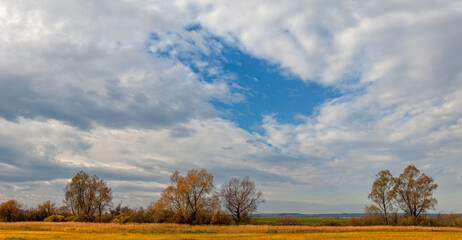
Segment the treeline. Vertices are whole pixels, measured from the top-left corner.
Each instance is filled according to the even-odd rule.
[[[406,215],[402,215],[395,213],[391,213],[388,219],[388,224],[385,224],[383,219],[376,215],[371,215],[363,217],[357,218],[353,218],[345,224],[347,225],[358,226],[372,226],[379,225],[402,226],[415,226],[438,227],[462,227],[462,218],[460,214],[456,214],[452,213],[448,214],[424,215],[419,217],[415,217]]]
[[[176,170],[170,177],[170,185],[162,191],[158,201],[150,203],[147,208],[140,207],[133,208],[119,204],[115,207],[112,202],[112,189],[108,187],[105,181],[100,179],[95,175],[91,176],[83,171],[78,172],[65,187],[64,205],[59,207],[50,200],[28,209],[24,209],[22,204],[13,199],[0,204],[0,221],[6,222],[23,221],[35,221],[58,222],[71,221],[113,223],[127,223],[131,222],[142,223],[175,223],[198,224],[238,224],[250,222],[249,215],[256,212],[258,205],[264,201],[262,192],[257,190],[253,181],[248,178],[241,179],[232,177],[218,192],[213,183],[213,175],[204,169],[200,170],[190,169],[184,177]]]
[[[264,201],[262,193],[256,189],[255,184],[248,178],[241,179],[233,178],[223,185],[220,190],[216,189],[213,182],[213,175],[205,170],[190,169],[184,177],[177,170],[170,175],[170,185],[163,190],[158,201],[150,203],[147,208],[123,206],[121,203],[115,206],[112,202],[112,190],[106,183],[95,175],[91,176],[83,171],[78,172],[65,187],[64,205],[59,207],[51,201],[46,201],[31,208],[24,208],[22,204],[14,200],[9,200],[0,204],[0,221],[8,222],[19,221],[43,221],[56,222],[71,221],[113,223],[174,223],[197,224],[262,224],[252,220],[248,217],[257,210],[258,205]],[[340,222],[333,219],[329,219],[315,224],[326,226],[350,225],[355,226],[387,225],[402,226],[418,225],[423,226],[445,226],[462,227],[462,218],[455,214],[426,215],[429,210],[434,210],[437,201],[432,195],[438,186],[433,179],[411,164],[398,176],[393,176],[389,170],[383,170],[378,173],[368,196],[372,203],[365,207],[366,216]],[[306,225],[297,218],[288,215],[273,223],[264,224],[289,225]]]

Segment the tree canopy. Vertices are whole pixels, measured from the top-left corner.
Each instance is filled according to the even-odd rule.
[[[431,177],[427,176],[425,173],[421,173],[414,165],[410,165],[405,168],[403,173],[400,174],[398,178],[396,178],[396,183],[394,189],[397,195],[397,206],[405,212],[409,216],[417,217],[423,213],[430,209],[434,209],[435,205],[437,204],[437,200],[433,196],[433,192],[438,186]]]
[[[204,218],[218,208],[218,196],[214,193],[213,175],[204,169],[199,171],[191,168],[183,178],[178,171],[173,172],[170,178],[171,185],[162,191],[160,199],[155,203],[154,212],[168,214],[173,214],[174,216],[167,215],[166,218],[175,218],[179,222],[194,224],[200,224],[207,220]]]
[[[236,223],[240,223],[247,218],[248,214],[255,212],[257,209],[258,204],[264,202],[263,195],[261,191],[257,191],[254,182],[250,181],[248,177],[241,180],[237,178],[233,178],[227,183],[222,186],[221,192],[220,196],[224,207],[229,212]]]
[[[394,189],[395,183],[395,179],[392,175],[389,170],[382,170],[377,174],[370,193],[368,197],[374,204],[368,207],[368,211],[378,213],[384,220],[388,226],[388,218],[389,214],[393,211],[395,201],[396,193]]]
[[[73,213],[77,215],[93,216],[96,214],[100,215],[106,211],[110,207],[112,199],[112,190],[108,187],[104,181],[99,179],[96,175],[91,176],[83,171],[79,171],[72,179],[65,188],[65,197],[64,201],[70,208]]]

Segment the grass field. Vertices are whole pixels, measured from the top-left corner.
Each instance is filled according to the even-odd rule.
[[[462,229],[456,228],[433,228],[411,227],[387,227],[383,226],[365,227],[323,227],[301,226],[269,226],[265,225],[227,226],[195,226],[172,224],[128,224],[124,225],[114,224],[76,223],[53,223],[31,222],[24,222],[20,223],[0,223],[0,239],[9,239],[13,240],[26,239],[88,239],[92,240],[101,239],[108,239],[112,240],[121,239],[234,239],[353,239],[379,239],[383,240],[394,239],[462,239]]]

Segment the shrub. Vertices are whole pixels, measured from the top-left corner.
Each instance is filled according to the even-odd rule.
[[[397,225],[400,226],[410,226],[417,225],[418,222],[416,218],[412,216],[407,217],[401,216],[403,217],[398,218],[398,222]]]
[[[247,212],[244,212],[242,217],[240,221],[240,224],[249,224],[251,222],[251,218],[249,216]]]
[[[64,216],[55,214],[56,215],[52,215],[48,217],[43,220],[45,222],[61,222],[65,221],[65,217]]]
[[[77,217],[79,216],[72,215],[65,217],[65,218],[64,220],[68,222],[77,222],[79,218]]]
[[[151,222],[151,221],[148,214],[147,215],[147,210],[146,210],[142,207],[138,207],[140,208],[136,208],[130,209],[129,214],[130,218],[132,222],[141,223],[146,223]]]
[[[167,206],[169,205],[165,203],[160,201],[158,201],[150,204],[147,211],[147,215],[149,216],[151,222],[160,223],[169,223],[178,222],[179,220],[178,216],[172,209]]]
[[[110,214],[103,214],[103,215],[95,217],[95,222],[105,223],[109,223],[114,219],[114,215]]]
[[[82,214],[80,215],[76,215],[76,218],[73,220],[76,222],[94,222],[95,218],[94,216],[87,214]]]
[[[110,222],[115,223],[117,223],[122,224],[127,223],[131,221],[130,216],[126,214],[121,214],[114,217],[114,219]]]
[[[230,224],[232,220],[230,216],[221,210],[218,210],[212,217],[210,223],[210,224],[217,225],[228,225]]]
[[[318,226],[341,226],[341,223],[338,221],[331,219],[328,219],[324,220],[316,224]]]
[[[451,213],[449,214],[439,214],[433,218],[430,218],[425,221],[428,222],[435,224],[434,225],[434,226],[449,227],[462,227],[462,220],[458,215]]]

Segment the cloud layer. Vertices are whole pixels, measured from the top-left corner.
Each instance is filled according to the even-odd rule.
[[[7,1],[1,8],[3,37],[0,49],[3,60],[0,64],[1,77],[0,86],[0,113],[3,118],[13,120],[21,116],[32,118],[39,117],[50,118],[64,121],[81,128],[91,128],[93,124],[97,124],[117,128],[128,126],[145,127],[159,127],[187,121],[192,118],[213,117],[218,113],[207,101],[214,100],[230,102],[239,101],[239,96],[234,96],[226,82],[206,82],[196,75],[186,66],[172,59],[156,55],[151,52],[152,41],[150,37],[153,33],[167,31],[185,35],[176,42],[178,51],[187,51],[180,45],[188,42],[201,47],[195,51],[210,51],[214,46],[206,46],[205,39],[184,30],[185,23],[168,16],[168,4],[140,6],[118,1],[99,1],[94,3],[73,1],[37,1],[32,4],[25,4],[20,1]],[[156,44],[166,44],[170,39],[163,39]]]
[[[13,197],[30,204],[50,198],[60,203],[66,181],[82,168],[110,182],[117,199],[133,205],[144,205],[156,199],[172,171],[203,167],[215,174],[217,186],[233,176],[250,176],[264,192],[269,204],[263,211],[344,212],[361,211],[375,173],[381,169],[390,169],[396,175],[408,164],[415,164],[439,183],[438,197],[442,211],[461,211],[455,200],[461,191],[462,100],[461,39],[462,5],[456,2],[418,1],[365,2],[361,1],[208,1],[36,1],[32,2],[7,0],[0,3],[0,104],[0,201]],[[226,73],[215,60],[221,58],[224,45],[234,46],[247,54],[268,62],[284,74],[294,76],[307,83],[316,83],[336,89],[341,96],[326,100],[309,116],[297,115],[292,123],[279,123],[276,113],[262,117],[263,135],[246,132],[224,118],[214,103],[233,105],[246,100],[247,91],[234,83],[234,73]]]

